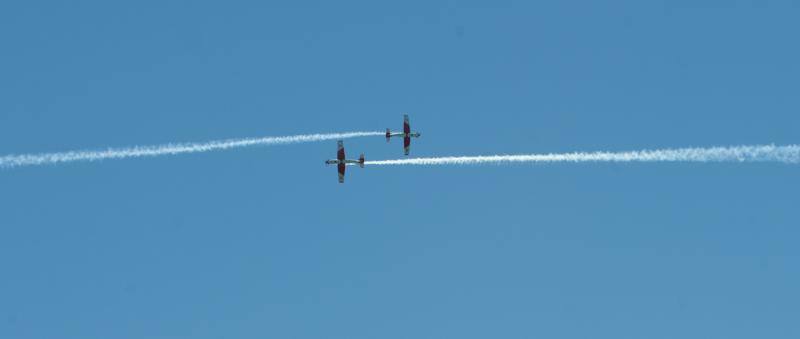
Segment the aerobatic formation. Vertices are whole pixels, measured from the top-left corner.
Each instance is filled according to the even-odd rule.
[[[408,115],[404,114],[402,132],[393,132],[389,128],[385,132],[377,131],[369,131],[234,139],[211,141],[196,143],[179,143],[121,148],[111,148],[95,150],[81,150],[50,153],[16,154],[0,156],[0,169],[5,169],[29,166],[52,165],[75,162],[87,162],[118,159],[161,156],[226,150],[245,147],[279,145],[337,140],[337,150],[336,159],[325,160],[326,165],[336,165],[339,183],[343,183],[347,167],[353,165],[361,167],[374,166],[420,165],[424,166],[447,165],[530,163],[640,162],[729,162],[733,163],[766,162],[792,164],[800,164],[800,144],[782,145],[747,145],[714,147],[674,148],[618,152],[606,151],[507,155],[509,154],[474,156],[452,156],[379,160],[366,161],[363,152],[358,159],[347,159],[343,140],[360,137],[385,136],[387,143],[394,137],[403,138],[403,154],[409,156],[412,138],[419,138],[421,133],[412,131]]]
[[[343,141],[339,139],[338,143],[337,154],[337,158],[324,161],[326,165],[335,164],[337,165],[339,183],[344,183],[344,179],[347,165],[352,164],[358,165],[359,167],[364,168],[365,162],[365,158],[363,152],[360,156],[358,160],[347,160],[345,154],[345,149],[343,145]],[[410,150],[411,137],[417,138],[421,136],[421,133],[417,132],[412,132],[411,129],[408,115],[404,113],[403,132],[393,133],[387,127],[385,135],[387,143],[390,142],[391,137],[402,137],[404,145],[404,154],[409,156]]]

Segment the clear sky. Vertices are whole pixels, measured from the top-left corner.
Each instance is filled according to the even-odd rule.
[[[576,164],[350,168],[344,186],[322,161],[335,155],[335,141],[186,155],[0,170],[0,338],[797,338],[800,334],[800,288],[798,197],[800,166],[781,164]],[[0,2],[0,154],[42,152],[305,133],[400,129],[404,111],[423,135],[412,145],[412,156],[555,152],[800,142],[800,43],[800,3],[793,1],[396,1],[217,1],[11,1]],[[376,137],[347,140],[348,153],[378,160],[403,157],[401,143]]]

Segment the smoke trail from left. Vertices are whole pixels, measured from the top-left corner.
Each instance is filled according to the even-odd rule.
[[[82,161],[96,161],[108,159],[117,159],[160,156],[225,150],[244,147],[277,145],[303,143],[371,136],[385,135],[385,132],[347,132],[343,133],[313,134],[300,135],[222,140],[197,143],[176,143],[147,146],[137,146],[125,148],[110,148],[103,150],[84,150],[49,153],[8,155],[0,156],[0,168],[10,168],[41,165],[53,165],[62,163]]]

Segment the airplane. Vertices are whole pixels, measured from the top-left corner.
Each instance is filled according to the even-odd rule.
[[[326,160],[325,165],[336,164],[338,169],[338,173],[339,183],[344,183],[345,172],[347,164],[357,164],[359,167],[364,168],[365,159],[364,154],[361,154],[358,160],[352,160],[346,159],[345,155],[345,151],[342,140],[338,140],[338,144],[337,159]]]
[[[402,136],[404,141],[404,153],[406,156],[409,155],[411,139],[411,137],[419,138],[422,135],[418,132],[411,132],[409,120],[409,116],[406,114],[404,114],[404,123],[403,132],[392,133],[390,129],[386,128],[386,134],[385,134],[387,142],[389,142],[391,137],[396,136]]]

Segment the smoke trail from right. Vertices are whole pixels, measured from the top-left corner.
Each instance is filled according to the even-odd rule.
[[[216,151],[245,147],[289,144],[314,142],[361,137],[385,135],[383,132],[347,132],[343,133],[313,134],[271,137],[220,140],[197,143],[178,143],[147,146],[137,146],[125,148],[111,148],[103,150],[84,150],[53,153],[23,154],[0,156],[0,168],[12,168],[24,166],[49,165],[80,161],[97,161],[109,159],[117,159],[147,157]]]
[[[366,161],[364,165],[452,165],[518,163],[550,163],[567,162],[571,163],[586,162],[757,162],[800,163],[800,145],[787,145],[783,146],[767,145],[752,145],[748,146],[739,146],[648,150],[621,152],[585,152],[515,155],[465,156],[459,156]]]

